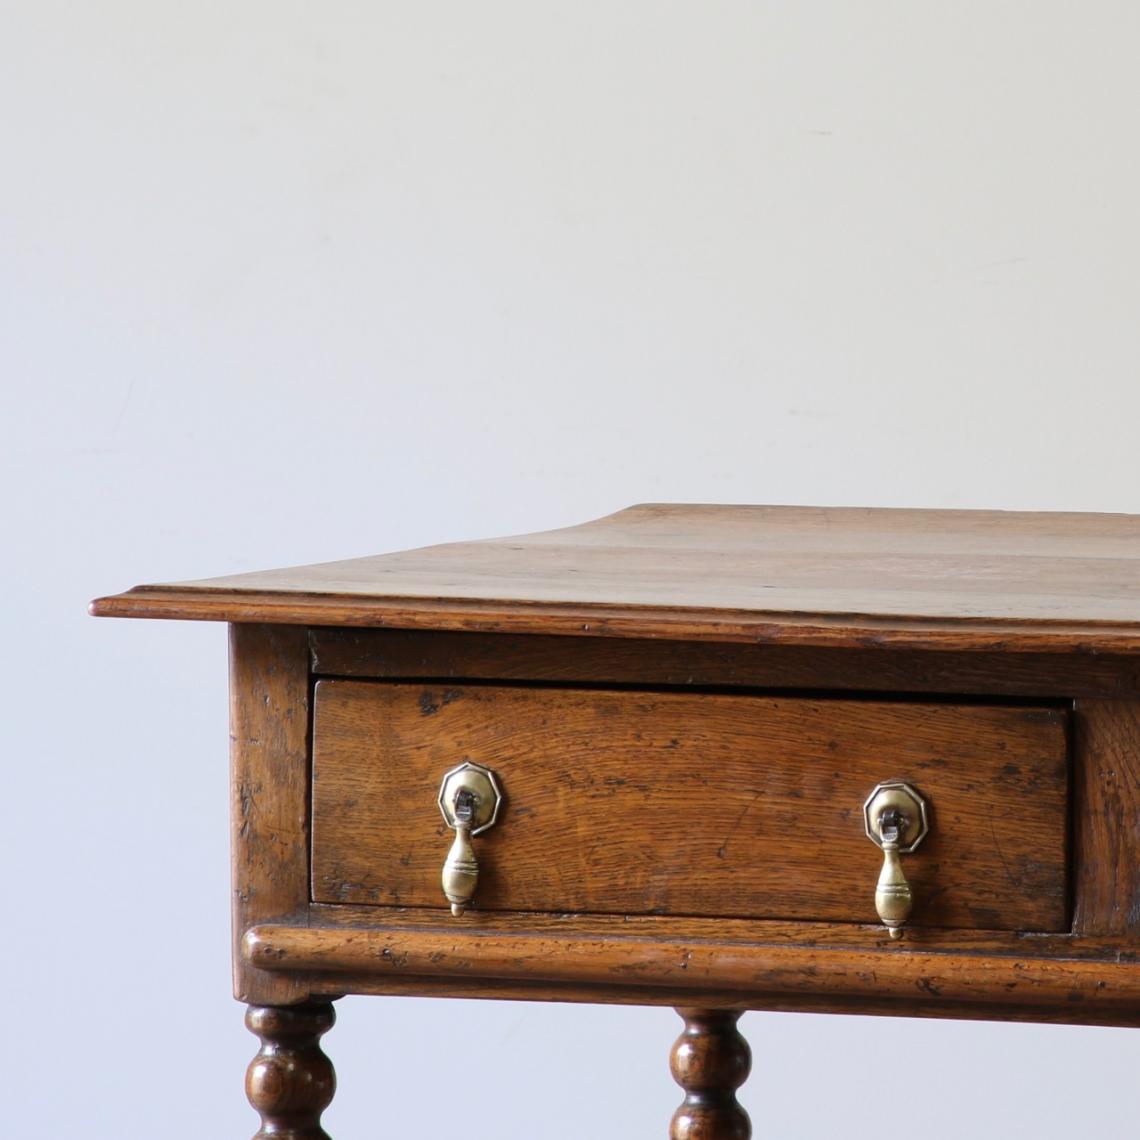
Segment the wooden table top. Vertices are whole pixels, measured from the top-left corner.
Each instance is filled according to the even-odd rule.
[[[579,526],[522,536],[434,546],[407,552],[196,581],[141,586],[91,603],[96,615],[498,632],[550,633],[811,645],[1038,651],[1132,652],[1140,648],[1140,515],[642,504]]]

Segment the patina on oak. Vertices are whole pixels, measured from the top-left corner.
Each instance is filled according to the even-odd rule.
[[[750,1128],[733,1095],[748,1067],[733,1015],[748,1008],[1140,1025],[1140,518],[1126,516],[648,505],[565,530],[203,582],[143,587],[92,603],[95,614],[231,621],[235,987],[262,1042],[249,1087],[266,1135],[321,1136],[320,1113],[332,1092],[332,1073],[316,1042],[332,1020],[327,1000],[348,992],[680,1005],[687,1026],[672,1061],[686,1098],[673,1123],[674,1137],[743,1140]],[[894,946],[875,922],[643,913],[611,883],[578,899],[580,913],[528,911],[500,891],[501,910],[474,910],[457,922],[438,906],[377,907],[382,896],[328,862],[350,851],[324,842],[359,762],[340,767],[341,792],[311,800],[312,758],[336,743],[313,718],[311,693],[322,679],[352,678],[363,693],[515,688],[523,703],[497,696],[504,737],[538,708],[557,725],[556,697],[566,693],[566,715],[592,734],[642,732],[620,709],[683,700],[693,723],[728,699],[850,710],[853,724],[894,702],[952,717],[965,754],[985,752],[986,718],[1045,714],[1068,748],[1051,746],[1047,778],[1016,789],[1029,806],[1024,851],[1043,844],[1054,894],[964,914],[965,927],[917,924]],[[898,735],[878,733],[886,777],[906,777],[917,756]],[[933,802],[935,827],[971,826],[969,809],[946,818],[942,791]],[[434,743],[460,750],[475,728],[453,724]],[[987,808],[983,793],[962,776],[963,805]],[[540,797],[542,781],[518,776],[525,797]],[[438,820],[423,843],[442,858]],[[670,829],[659,821],[645,842],[667,843]],[[415,737],[416,711],[404,718],[405,751]],[[597,913],[603,897],[625,913]],[[536,743],[544,771],[556,760]]]
[[[519,537],[438,546],[416,551],[200,581],[147,586],[95,602],[95,612],[108,615],[499,632],[549,633],[838,646],[885,644],[923,648],[1120,652],[1140,650],[1140,518],[1112,515],[646,504],[580,526]]]
[[[494,768],[508,796],[497,825],[476,841],[481,869],[475,907],[484,910],[773,917],[876,922],[872,888],[883,856],[866,838],[861,805],[875,784],[899,770],[937,806],[936,826],[905,867],[918,901],[913,923],[930,926],[1057,931],[1067,928],[1067,712],[1050,707],[482,685],[423,685],[321,680],[315,694],[312,851],[313,897],[318,902],[440,907],[440,857],[449,842],[434,799],[441,773],[463,758]]]

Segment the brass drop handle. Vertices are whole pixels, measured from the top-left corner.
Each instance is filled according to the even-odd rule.
[[[903,871],[899,855],[899,841],[900,829],[904,824],[903,817],[896,811],[885,811],[877,821],[884,859],[882,868],[876,885],[875,902],[877,912],[893,940],[902,936],[902,926],[909,917],[913,907],[913,894]]]
[[[471,841],[471,822],[474,810],[474,794],[463,788],[457,795],[454,803],[455,829],[456,835],[446,858],[442,875],[442,886],[445,896],[451,905],[452,914],[456,916],[462,915],[474,896],[478,878],[478,864]]]
[[[478,882],[479,868],[471,838],[489,829],[496,821],[502,796],[496,776],[491,770],[468,760],[445,774],[437,800],[444,820],[457,833],[445,859],[441,879],[442,889],[454,916],[461,916],[472,903]]]
[[[913,909],[913,894],[902,868],[900,854],[913,852],[929,830],[926,801],[914,788],[902,781],[887,781],[876,786],[863,807],[867,835],[883,851],[883,863],[875,890],[875,908],[891,939],[901,939],[903,927]]]

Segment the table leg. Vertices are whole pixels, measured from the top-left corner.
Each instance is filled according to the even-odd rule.
[[[684,1029],[674,1045],[671,1055],[671,1072],[676,1081],[684,1090],[686,1096],[672,1118],[670,1140],[750,1140],[751,1126],[748,1115],[736,1099],[735,1093],[748,1077],[751,1066],[751,1052],[736,1026],[740,1012],[679,1007],[678,1012],[685,1022]]]
[[[261,1126],[253,1140],[330,1140],[320,1124],[321,1115],[331,1102],[335,1089],[335,1073],[331,1062],[321,1049],[319,1038],[334,1025],[335,1013],[331,1002],[313,1002],[295,1006],[249,1006],[246,1015],[246,1026],[261,1040],[261,1048],[249,1066],[246,1078],[246,1093],[251,1104],[261,1116]]]

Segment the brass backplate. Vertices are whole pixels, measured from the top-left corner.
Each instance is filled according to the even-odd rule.
[[[907,821],[900,836],[899,851],[903,853],[912,853],[929,831],[929,822],[926,801],[912,786],[901,780],[889,780],[876,785],[864,805],[864,814],[866,835],[881,848],[882,840],[877,824],[884,813],[897,810]]]
[[[466,761],[443,775],[438,801],[443,818],[450,828],[455,829],[456,823],[454,808],[457,795],[463,790],[469,791],[475,798],[470,833],[473,837],[491,827],[496,821],[502,799],[502,794],[496,778],[492,771],[476,763]]]

